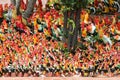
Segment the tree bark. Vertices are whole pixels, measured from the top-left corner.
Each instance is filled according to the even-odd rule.
[[[19,15],[21,14],[20,11],[21,0],[16,0],[16,4],[15,2],[16,6],[16,14]]]
[[[76,12],[75,22],[76,26],[74,30],[72,43],[73,50],[74,52],[77,46],[77,39],[80,26],[80,13],[81,9],[77,9]]]
[[[26,7],[28,4],[28,0],[26,0]]]
[[[21,0],[10,0],[12,5],[14,5],[16,9],[16,14],[19,15],[20,14],[20,10]]]
[[[63,34],[63,42],[67,43],[66,42],[68,41],[66,41],[68,33],[67,23],[68,19],[68,11],[66,11],[63,13],[64,17],[64,21]]]
[[[34,6],[36,2],[36,0],[29,0],[28,3],[27,8],[23,14],[23,16],[22,14],[23,18],[27,19],[33,14]]]
[[[16,4],[16,0],[10,0],[11,4],[15,6]]]
[[[70,33],[73,31],[73,27],[72,23],[69,24],[68,35],[68,49],[71,53],[72,48],[73,48],[72,44],[73,38],[73,33]],[[74,10],[70,11],[70,19],[73,20],[74,20],[74,11],[72,11]]]

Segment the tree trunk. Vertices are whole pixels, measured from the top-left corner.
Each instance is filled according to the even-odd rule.
[[[68,50],[71,52],[75,52],[75,50],[77,46],[77,39],[80,26],[80,13],[81,9],[77,9],[76,11],[76,15],[74,10],[70,11],[70,15],[68,15],[68,12],[64,12],[64,24],[63,35],[64,33],[63,40],[65,42],[67,42],[68,46]],[[74,30],[75,31],[73,31],[73,27],[72,23],[70,23],[68,24],[68,18],[71,18],[69,19],[74,21],[76,26]],[[74,13],[76,16],[77,17],[74,17]],[[72,33],[71,34],[72,31],[74,32]],[[68,26],[68,29],[67,27]]]
[[[68,34],[68,49],[71,53],[72,47],[73,49],[72,45],[73,37],[73,33],[70,33],[73,31],[73,27],[72,23],[67,24],[69,25]],[[70,11],[70,20],[74,20],[74,11],[72,11],[74,10]]]
[[[28,0],[26,0],[26,7],[28,4]]]
[[[77,39],[80,26],[80,13],[81,9],[77,9],[76,12],[75,16],[76,14],[75,21],[76,26],[74,30],[72,43],[73,50],[71,51],[75,51],[75,50],[77,46]]]
[[[16,0],[16,14],[19,15],[21,14],[20,11],[21,0]]]
[[[36,0],[29,0],[28,3],[27,8],[23,14],[23,16],[22,14],[23,18],[28,19],[33,13],[35,3],[36,5]]]
[[[67,43],[65,42],[67,42],[66,38],[67,40],[68,30],[67,26],[68,16],[68,11],[66,11],[63,13],[64,17],[64,21],[63,34],[63,42]]]
[[[16,0],[10,0],[11,4],[15,6],[16,4]]]

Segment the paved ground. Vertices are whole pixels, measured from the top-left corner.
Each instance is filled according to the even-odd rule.
[[[0,80],[120,80],[120,78],[98,78],[84,77],[69,77],[65,78],[55,77],[50,78],[52,77],[49,77],[44,78],[40,77],[39,78],[37,77],[38,78],[33,77],[35,78],[31,77],[27,78],[23,77],[25,78],[19,77],[13,77],[11,78],[0,78]]]

